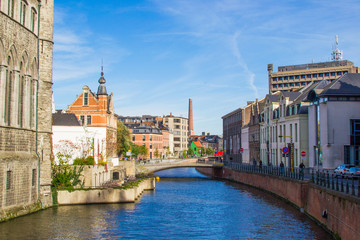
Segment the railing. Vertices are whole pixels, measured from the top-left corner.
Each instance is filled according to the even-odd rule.
[[[276,176],[286,178],[300,180],[309,180],[313,183],[319,186],[324,188],[358,197],[360,198],[360,179],[356,180],[353,178],[345,178],[341,175],[336,175],[327,170],[321,171],[315,171],[317,170],[306,168],[308,169],[295,168],[291,171],[290,167],[266,166],[261,166],[248,164],[244,164],[231,162],[224,162],[226,166],[236,171],[263,174]]]
[[[355,180],[354,177],[348,178],[351,176],[346,176],[333,173],[332,173],[327,170],[320,171],[312,170],[312,174],[311,181],[315,184],[322,187],[343,193],[348,194],[359,197],[360,199],[360,179]]]
[[[277,176],[294,179],[301,180],[305,180],[305,176],[308,171],[309,170],[297,168],[293,168],[293,172],[289,167],[267,166],[262,166],[246,164],[234,163],[230,163],[228,162],[224,164],[234,170],[253,173],[258,173]]]

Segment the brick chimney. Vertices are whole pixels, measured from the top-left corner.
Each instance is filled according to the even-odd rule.
[[[189,98],[189,109],[188,116],[189,132],[189,136],[190,136],[194,135],[193,120],[192,102],[192,100],[193,99]]]

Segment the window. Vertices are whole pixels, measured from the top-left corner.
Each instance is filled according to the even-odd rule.
[[[319,77],[323,77],[324,75],[325,74],[321,73],[320,72]]]
[[[295,123],[295,142],[299,141],[298,140],[298,125],[299,124]]]
[[[80,118],[80,124],[83,126],[85,122],[85,116],[81,115]]]
[[[83,100],[83,104],[84,106],[88,106],[88,94],[86,91],[84,94]]]
[[[152,141],[152,135],[150,135],[150,141]]]
[[[152,149],[152,144],[150,144],[149,148]]]
[[[300,83],[298,82],[294,84],[297,86],[300,86]]]
[[[142,138],[143,141],[145,141],[145,135],[143,135]]]
[[[11,188],[12,173],[12,171],[8,170],[7,172],[6,179],[6,190],[12,189]]]
[[[283,80],[283,77],[280,77],[277,79],[282,80]]]
[[[27,3],[24,1],[21,2],[20,17],[20,23],[23,25],[25,25],[26,13]]]
[[[275,84],[274,83],[273,88],[277,88],[277,84]]]
[[[290,79],[293,80],[294,78],[294,76],[290,76]]]
[[[331,72],[331,76],[335,76],[337,74],[335,72]]]
[[[32,186],[35,186],[36,182],[36,169],[32,169]]]
[[[330,76],[330,73],[325,73],[325,76]]]
[[[300,79],[300,77],[301,76],[297,75],[296,74],[295,79]]]
[[[338,72],[337,73],[338,76],[342,75],[342,72],[340,71]]]
[[[132,136],[132,141],[135,141],[135,136]]]
[[[20,71],[19,82],[19,86],[18,91],[19,89],[18,96],[18,123],[19,127],[22,127],[23,125],[23,114],[24,96],[24,71],[23,62],[21,62],[20,65]]]
[[[294,85],[294,83],[290,83],[290,86],[293,87]]]
[[[301,85],[304,86],[306,85],[306,82],[302,82]]]
[[[305,79],[305,75],[301,75],[301,79]]]
[[[273,81],[277,81],[277,77],[273,77]]]
[[[8,15],[13,18],[14,16],[14,0],[9,0],[8,3]]]
[[[286,83],[285,82],[284,87],[288,87],[288,83]]]
[[[317,74],[313,74],[313,77],[316,78],[319,76]]]
[[[360,120],[352,120],[354,119],[350,120],[350,132],[351,130],[350,135],[351,136],[350,143],[352,145],[360,145]]]
[[[32,7],[31,12],[31,24],[30,28],[31,26],[31,31],[34,32],[35,30],[35,26],[37,18],[37,13],[34,7],[33,9]]]
[[[311,78],[311,74],[307,74],[306,77],[307,78]]]
[[[285,75],[284,80],[288,80],[288,76],[286,76]]]
[[[11,118],[10,119],[11,113],[11,107],[12,89],[12,77],[13,79],[12,65],[11,67],[12,60],[10,56],[8,58],[8,67],[5,74],[6,74],[6,78],[5,95],[5,112],[4,119],[7,126],[10,126],[10,122]]]
[[[92,122],[91,115],[88,115],[87,118],[87,125],[91,125],[91,120]]]

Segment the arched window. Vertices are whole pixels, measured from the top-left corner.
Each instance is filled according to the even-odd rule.
[[[19,84],[19,86],[18,91],[19,89],[18,96],[18,123],[19,127],[23,127],[23,117],[24,99],[24,67],[25,69],[24,63],[25,62],[21,61],[20,66]]]
[[[23,25],[25,25],[27,5],[27,2],[24,0],[21,1],[20,12],[20,23]]]
[[[4,121],[6,125],[10,126],[10,125],[11,117],[10,119],[11,113],[11,101],[12,93],[11,95],[12,87],[13,72],[12,67],[12,60],[10,56],[8,56],[7,63],[6,76],[5,95],[5,108]]]

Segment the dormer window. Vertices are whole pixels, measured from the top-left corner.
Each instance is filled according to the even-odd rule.
[[[83,100],[83,104],[84,106],[88,106],[88,94],[86,91],[84,94]]]

